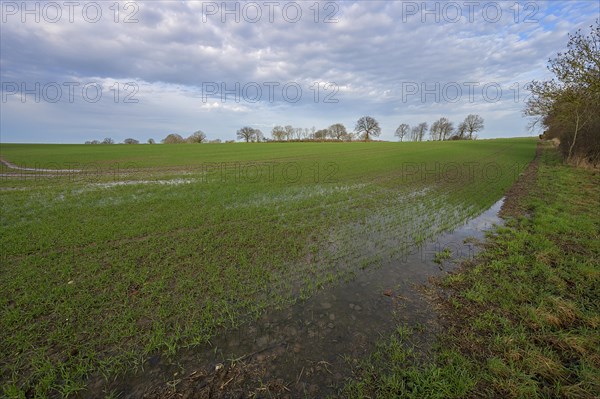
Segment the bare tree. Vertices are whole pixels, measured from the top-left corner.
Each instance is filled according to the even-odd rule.
[[[155,144],[155,140],[153,138],[149,138],[147,141],[147,144]]]
[[[123,141],[124,144],[139,144],[139,141],[132,138],[128,138]]]
[[[356,124],[355,129],[355,133],[362,134],[365,141],[370,140],[371,136],[377,137],[381,134],[381,129],[378,122],[373,118],[369,116],[364,116],[359,119]]]
[[[413,141],[418,141],[419,131],[419,127],[417,126],[415,126],[411,128],[410,135],[410,140]]]
[[[442,124],[442,131],[441,129],[442,136],[442,140],[448,140],[451,136],[454,131],[454,126],[453,122],[452,122],[446,118],[442,118],[439,120],[444,120]]]
[[[291,140],[293,139],[294,131],[295,133],[293,126],[289,125],[285,125],[284,129],[286,133],[285,135],[287,140]]]
[[[344,125],[340,123],[337,123],[332,125],[328,128],[329,134],[329,135],[332,139],[341,140],[342,140],[347,133],[347,131]]]
[[[327,138],[329,134],[329,133],[328,129],[319,129],[321,130],[317,130],[314,134],[314,139],[317,140],[323,140]]]
[[[484,126],[484,121],[482,117],[476,114],[469,114],[465,119],[463,123],[465,124],[465,131],[468,135],[469,139],[473,139],[473,135],[479,131],[483,130]]]
[[[410,126],[407,124],[403,123],[399,125],[395,132],[395,136],[399,138],[400,140],[401,143],[403,139],[410,131]]]
[[[347,132],[345,136],[343,138],[344,141],[349,141],[349,142],[353,141],[356,137],[356,134],[353,132]]]
[[[284,140],[286,136],[286,132],[284,128],[281,126],[278,125],[272,128],[271,134],[274,140],[279,141],[280,141]]]
[[[172,133],[174,134],[170,134],[162,140],[162,143],[167,144],[177,144],[184,143],[185,141],[183,137],[181,135]]]
[[[456,130],[456,138],[461,140],[466,138],[467,127],[465,122],[463,120],[458,126]]]
[[[442,117],[436,121],[431,125],[430,134],[432,140],[437,140],[441,141],[446,140],[450,137],[454,129],[453,123],[446,118]]]
[[[439,120],[433,123],[430,128],[429,132],[431,141],[439,141],[441,138],[441,125]]]
[[[206,141],[207,140],[207,136],[206,135],[203,131],[199,130],[198,130],[188,137],[187,140],[188,143],[202,143]]]
[[[418,125],[412,128],[411,131],[411,139],[414,141],[422,141],[428,129],[428,124],[425,122],[423,122]]]
[[[105,138],[102,142],[102,144],[114,144],[114,140],[111,138],[107,138],[109,137]]]
[[[256,134],[256,130],[251,127],[246,126],[242,128],[237,131],[237,138],[241,140],[245,140],[247,142],[253,141],[255,138]]]

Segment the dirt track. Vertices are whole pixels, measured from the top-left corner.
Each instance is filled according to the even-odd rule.
[[[59,173],[79,173],[83,170],[73,169],[48,169],[34,168],[20,167],[10,162],[0,158],[0,163],[10,169],[22,171],[38,172]]]

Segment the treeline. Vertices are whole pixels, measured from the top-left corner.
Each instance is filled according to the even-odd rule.
[[[272,128],[271,133],[271,137],[266,137],[261,130],[246,126],[238,130],[236,134],[238,139],[247,142],[281,142],[285,141],[290,142],[321,141],[353,141],[359,137],[353,132],[348,132],[343,124],[337,123],[327,128],[317,130],[314,126],[310,128],[293,127],[292,125],[288,125],[282,126],[278,125]]]
[[[207,136],[202,130],[198,130],[189,136],[190,137],[185,138],[178,134],[173,133],[166,136],[161,142],[164,144],[171,144],[194,143],[219,143],[223,142],[220,139],[208,140]],[[234,141],[225,141],[229,143]]]
[[[98,140],[86,141],[85,144],[115,144],[115,141],[111,138],[106,138],[101,141]],[[139,144],[139,141],[135,139],[131,138],[128,138],[123,141],[123,144]],[[155,143],[153,139],[149,139],[147,143],[149,144],[153,144]]]
[[[597,19],[595,26],[590,26],[591,33],[585,37],[579,29],[575,34],[570,34],[566,52],[558,53],[556,57],[549,60],[548,69],[554,74],[554,78],[548,81],[532,81],[529,86],[532,95],[528,100],[525,110],[525,115],[534,117],[531,127],[541,124],[545,130],[541,137],[545,139],[551,139],[556,141],[563,156],[569,163],[600,166],[600,25]]]
[[[350,141],[359,140],[368,141],[380,136],[381,129],[378,121],[371,116],[364,116],[357,121],[353,131],[348,131],[342,123],[336,123],[324,129],[306,128],[296,128],[290,125],[283,126],[277,125],[271,131],[271,138],[265,137],[261,130],[246,126],[237,131],[237,138],[247,142],[292,141]],[[444,117],[436,121],[429,127],[428,122],[423,122],[411,128],[408,124],[402,123],[396,130],[394,135],[401,140],[423,141],[429,132],[429,140],[462,140],[475,139],[477,133],[484,128],[484,119],[478,115],[470,114],[455,128],[454,123]]]
[[[454,140],[472,140],[477,138],[476,134],[484,129],[484,121],[481,116],[474,114],[470,114],[455,128],[454,123],[444,116],[434,122],[430,128],[427,122],[423,122],[411,128],[408,124],[403,123],[396,129],[395,134],[401,141],[405,138],[412,141],[423,141],[427,133],[429,133],[429,140],[435,141]]]
[[[186,138],[178,134],[173,133],[166,136],[166,137],[160,141],[165,144],[199,143],[222,143],[221,139],[208,140],[206,135],[202,130],[198,130]],[[98,140],[86,141],[85,144],[115,144],[115,141],[111,138],[106,138],[101,141]],[[123,141],[123,144],[141,144],[138,140],[132,138],[128,138]],[[150,144],[155,144],[155,139],[151,138],[145,143]],[[229,140],[225,143],[231,143],[236,142],[233,140]]]
[[[315,140],[322,141],[326,140],[347,141],[351,141],[357,137],[352,132],[348,132],[343,124],[339,123],[335,123],[327,128],[318,130],[314,127],[310,128],[295,128],[291,125],[281,126],[279,125],[274,127],[271,132],[272,140],[275,141],[311,141]]]
[[[368,116],[363,116],[356,122],[354,131],[348,131],[342,123],[336,123],[324,129],[308,128],[296,128],[290,125],[283,126],[277,125],[271,131],[271,138],[266,137],[261,130],[246,126],[239,129],[236,133],[238,139],[246,142],[321,141],[353,141],[358,140],[369,141],[381,135],[381,129],[379,123],[375,118]],[[434,122],[429,129],[427,122],[423,122],[411,128],[408,124],[402,124],[395,130],[395,136],[401,140],[423,141],[428,131],[430,140],[452,140],[475,139],[476,133],[483,129],[483,119],[478,115],[470,115],[455,128],[453,123],[444,117]],[[198,143],[222,143],[219,139],[208,141],[206,134],[202,131],[198,130],[186,138],[174,133],[167,135],[161,142],[165,144]],[[89,141],[85,144],[115,144],[111,138],[106,138],[102,141]],[[137,140],[130,138],[124,140],[123,144],[140,144]],[[148,139],[147,144],[155,144],[154,139]],[[235,142],[232,140],[225,143]]]
[[[290,142],[319,141],[352,141],[358,139],[369,140],[375,136],[379,136],[381,129],[377,121],[373,117],[366,116],[359,119],[356,125],[354,132],[349,132],[343,124],[339,123],[334,124],[325,129],[307,128],[294,127],[291,125],[282,126],[278,125],[272,128],[270,138],[265,136],[261,130],[246,126],[239,129],[236,133],[237,139],[247,142],[281,142],[286,141]]]

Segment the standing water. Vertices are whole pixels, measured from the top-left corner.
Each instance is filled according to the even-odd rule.
[[[141,372],[108,384],[99,380],[90,384],[87,395],[103,396],[102,391],[115,393],[121,398],[198,397],[322,397],[334,393],[350,374],[349,360],[363,358],[373,351],[376,342],[390,336],[400,321],[410,326],[425,325],[428,332],[434,333],[437,325],[435,313],[418,291],[418,286],[425,284],[430,276],[438,276],[454,267],[454,261],[473,257],[478,250],[477,242],[484,238],[485,232],[502,223],[498,214],[505,199],[501,199],[485,212],[452,231],[441,234],[437,238],[404,255],[402,259],[383,263],[381,267],[362,271],[351,281],[319,291],[310,298],[283,310],[270,312],[255,322],[214,338],[208,348],[197,347],[182,352],[174,364],[156,356],[150,359]],[[436,254],[447,248],[452,252],[450,260],[436,261]]]

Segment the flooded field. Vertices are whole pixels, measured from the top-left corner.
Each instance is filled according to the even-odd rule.
[[[471,142],[415,143],[350,143],[338,146],[317,143],[282,146],[277,144],[221,147],[197,146],[196,153],[145,147],[158,166],[139,163],[130,169],[113,165],[131,165],[121,147],[98,149],[111,152],[90,154],[89,162],[100,155],[108,168],[78,168],[99,173],[50,173],[12,169],[3,164],[0,190],[2,214],[0,286],[3,306],[0,332],[2,389],[12,395],[102,397],[163,397],[175,393],[211,397],[233,394],[320,396],[333,393],[351,374],[355,361],[369,355],[377,341],[402,321],[434,334],[437,318],[418,293],[418,286],[454,267],[453,259],[473,256],[475,244],[495,218],[502,197],[534,154],[534,140],[509,139]],[[52,146],[33,169],[55,162],[56,170],[66,170],[82,148],[64,147],[61,159],[52,160]],[[37,164],[28,160],[12,161],[10,145],[2,147],[2,157],[22,168]],[[212,148],[228,148],[227,155],[211,153]],[[15,155],[23,157],[22,147],[14,145]]]
[[[435,311],[419,291],[419,287],[427,282],[430,277],[451,271],[457,262],[474,257],[480,249],[479,243],[493,227],[503,223],[498,215],[503,203],[501,199],[480,215],[451,231],[439,235],[436,239],[410,249],[401,257],[382,264],[375,269],[361,271],[351,281],[319,291],[309,299],[285,309],[268,313],[255,322],[245,324],[234,330],[217,335],[206,346],[182,351],[174,361],[155,354],[141,372],[125,376],[107,385],[98,380],[95,392],[112,392],[122,398],[161,397],[178,393],[192,397],[228,397],[237,392],[246,397],[253,393],[260,397],[269,395],[299,397],[322,397],[336,393],[340,386],[350,376],[351,366],[369,354],[377,341],[391,333],[399,322],[412,326],[425,328],[430,336],[439,333]],[[439,253],[448,253],[444,260],[439,259]]]

